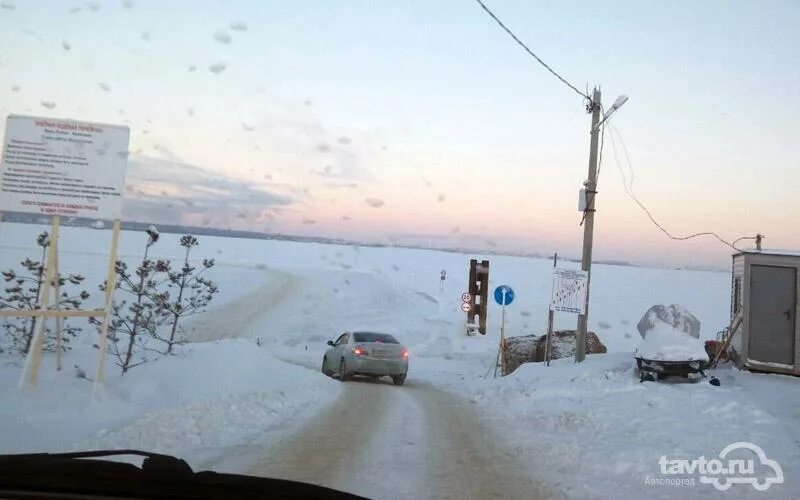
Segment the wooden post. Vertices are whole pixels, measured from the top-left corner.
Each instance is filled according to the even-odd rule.
[[[497,376],[497,369],[501,362],[501,351],[503,346],[502,343],[502,339],[499,345],[498,350],[498,351],[494,368],[494,373],[493,377],[496,378]]]
[[[548,327],[546,341],[545,352],[545,356],[546,366],[550,366],[551,352],[551,346],[554,322],[554,312],[552,308],[552,296],[548,308],[549,309],[548,316]],[[553,262],[554,270],[557,266],[557,253],[554,253]],[[552,284],[552,278],[551,281]]]
[[[743,315],[740,311],[732,321],[727,334],[722,343],[723,344],[717,346],[714,358],[710,361],[709,368],[715,368],[723,354],[725,352],[729,349],[736,332],[743,322]]]
[[[58,229],[60,222],[60,217],[56,214],[52,219],[50,239],[46,256],[45,281],[43,285],[43,294],[39,308],[43,312],[38,330],[32,340],[31,345],[20,382],[20,388],[24,387],[26,380],[29,385],[35,386],[38,382],[38,373],[41,362],[41,358],[44,339],[46,332],[46,324],[47,316],[46,312],[49,307],[50,294],[51,283],[53,278],[54,258],[54,249],[58,234]]]
[[[471,297],[469,302],[470,306],[470,310],[466,314],[469,323],[476,323],[475,317],[478,313],[478,311],[476,299],[478,295],[477,276],[477,259],[471,259],[470,262],[469,274],[468,291]]]
[[[116,284],[116,263],[118,243],[120,227],[120,219],[113,220],[112,240],[109,260],[105,294],[105,313],[101,329],[100,336],[97,372],[94,383],[96,389],[99,384],[103,382],[104,374],[104,363],[107,346],[107,341],[108,327],[111,315],[111,305],[113,294]]]
[[[60,276],[58,252],[58,233],[56,233],[55,238],[51,238],[51,250],[53,253],[53,269],[55,297],[55,310],[60,312]],[[59,371],[62,369],[62,324],[63,318],[60,314],[55,316],[56,326],[56,370]]]
[[[480,282],[479,291],[480,296],[479,313],[479,330],[482,334],[486,334],[487,329],[488,300],[489,278],[489,261],[483,260],[478,267],[477,274],[477,278]]]

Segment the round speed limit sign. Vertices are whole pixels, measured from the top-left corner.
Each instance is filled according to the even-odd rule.
[[[466,303],[462,303],[461,308],[462,311],[464,312],[468,312],[471,310],[471,306],[470,304],[465,302]]]
[[[462,302],[466,303],[470,302],[472,297],[470,293],[462,293],[461,299],[462,297]]]

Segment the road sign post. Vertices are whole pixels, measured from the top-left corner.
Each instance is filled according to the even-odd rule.
[[[552,305],[552,299],[551,304],[548,308],[548,322],[546,342],[545,349],[545,358],[546,366],[550,367],[549,366],[551,358],[552,342],[552,337],[554,325],[554,311]],[[554,270],[557,266],[558,254],[554,252],[553,260],[553,264]]]
[[[470,336],[474,335],[474,330],[469,328],[470,311],[472,311],[472,301],[473,299],[471,294],[467,292],[461,294],[462,303],[460,307],[465,314],[464,321],[464,330],[466,335]]]
[[[505,358],[504,354],[505,340],[505,315],[506,305],[509,305],[514,299],[514,291],[509,287],[504,285],[496,288],[494,292],[495,301],[502,306],[501,319],[500,340],[500,344],[498,352],[498,360],[495,366],[495,375],[496,377],[497,365],[501,365],[501,374],[506,376]]]

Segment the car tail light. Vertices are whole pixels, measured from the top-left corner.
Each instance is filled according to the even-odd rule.
[[[404,358],[408,358],[409,356],[408,350],[405,348],[403,348],[401,352],[401,356]]]
[[[365,356],[368,354],[366,349],[362,346],[355,346],[352,351],[354,355],[361,356]]]

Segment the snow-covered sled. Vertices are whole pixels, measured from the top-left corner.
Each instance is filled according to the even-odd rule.
[[[662,380],[669,376],[678,376],[689,379],[692,374],[699,374],[705,378],[704,370],[709,366],[710,361],[704,345],[698,338],[660,320],[654,320],[651,326],[642,334],[644,338],[634,355],[640,375],[640,381],[653,381],[657,379]]]
[[[705,378],[704,370],[710,365],[708,361],[698,360],[668,361],[647,359],[642,357],[636,357],[637,365],[640,376],[640,382],[649,381],[662,380],[669,376],[678,376],[689,379],[692,374],[699,374]]]

